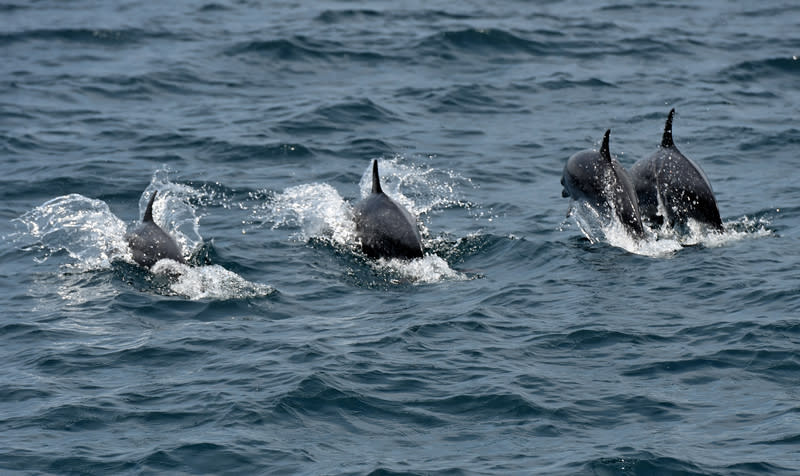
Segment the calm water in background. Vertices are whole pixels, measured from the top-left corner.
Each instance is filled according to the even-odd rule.
[[[31,474],[796,474],[800,467],[800,308],[798,147],[800,143],[800,9],[795,2],[503,2],[500,6],[479,2],[135,2],[0,2],[0,156],[3,166],[0,207],[0,472]],[[674,132],[679,149],[702,165],[714,188],[728,233],[695,237],[688,248],[668,237],[637,245],[612,230],[592,243],[566,215],[570,202],[561,197],[560,174],[569,155],[596,146],[610,127],[612,151],[626,167],[656,150],[669,108],[677,108]],[[367,192],[372,158],[380,159],[385,189],[421,219],[427,257],[414,263],[369,262],[352,245],[351,206]],[[122,235],[142,215],[146,195],[157,188],[156,220],[177,237],[195,265],[176,276],[168,262],[152,274],[132,265]]]

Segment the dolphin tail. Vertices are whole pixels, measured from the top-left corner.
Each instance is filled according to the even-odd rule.
[[[674,147],[674,143],[672,135],[672,125],[673,119],[676,109],[672,108],[669,114],[665,124],[661,145],[662,148],[667,148]]]
[[[609,143],[610,129],[606,131],[604,136],[600,151],[600,154],[602,158],[610,163],[613,161],[610,154]]]
[[[374,194],[378,194],[383,193],[381,188],[378,167],[377,159],[373,159],[373,170],[372,177],[373,175],[372,192]]]
[[[152,214],[152,210],[155,199],[157,195],[158,191],[156,190],[151,197],[149,201],[144,215],[143,222],[154,222]]]

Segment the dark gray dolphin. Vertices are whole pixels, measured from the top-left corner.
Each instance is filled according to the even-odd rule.
[[[155,190],[149,201],[141,224],[125,235],[134,259],[140,266],[151,268],[159,259],[170,259],[182,263],[186,263],[175,240],[154,222],[152,214],[152,208],[157,194]]]
[[[354,210],[354,218],[357,236],[361,243],[363,253],[372,258],[395,258],[410,259],[423,257],[423,249],[420,235],[416,220],[404,207],[393,200],[382,191],[379,177],[377,160],[373,160],[373,178],[371,194],[366,198],[357,204]]]
[[[628,174],[618,161],[612,158],[609,149],[609,141],[610,129],[604,135],[600,151],[586,150],[577,153],[570,157],[565,166],[561,182],[563,186],[562,196],[586,202],[607,219],[612,219],[612,212],[634,238],[643,239],[645,235],[634,187]]]
[[[672,133],[672,123],[675,112],[674,107],[670,112],[666,121],[662,141],[658,150],[649,157],[636,162],[630,170],[643,218],[657,225],[663,224],[665,220],[671,227],[684,228],[690,218],[716,231],[724,230],[716,201],[710,184],[704,172],[696,163],[682,154],[674,144]]]

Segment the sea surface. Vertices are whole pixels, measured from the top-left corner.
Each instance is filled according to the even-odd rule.
[[[352,475],[800,475],[800,5],[795,1],[440,1],[118,1],[0,1],[0,474]],[[597,149],[605,131],[611,129],[611,152],[626,168],[657,150],[669,109],[677,109],[673,131],[677,147],[702,167],[713,186],[726,231],[675,236],[654,229],[639,243],[614,227],[586,230],[559,182],[567,158],[583,149]],[[370,191],[371,160],[378,158],[384,189],[420,220],[426,257],[411,262],[368,259],[356,245],[352,207]],[[141,219],[149,195],[156,190],[155,221],[176,237],[190,266],[164,260],[149,271],[134,264],[123,235]]]

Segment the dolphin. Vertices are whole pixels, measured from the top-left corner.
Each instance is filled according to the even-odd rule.
[[[628,174],[618,161],[612,158],[609,149],[609,140],[610,130],[606,130],[600,151],[588,150],[580,151],[569,158],[565,166],[561,180],[563,197],[570,197],[574,200],[584,201],[607,219],[611,219],[613,214],[624,226],[631,236],[637,239],[644,239],[645,233],[634,187]]]
[[[372,189],[370,195],[357,204],[354,209],[354,219],[357,237],[360,241],[363,252],[371,258],[392,258],[411,259],[424,257],[420,233],[415,219],[404,207],[393,200],[382,191],[379,177],[377,160],[373,160]]]
[[[152,214],[153,204],[157,195],[155,190],[149,201],[141,224],[125,235],[126,239],[136,262],[143,267],[150,268],[161,259],[170,259],[185,264],[186,262],[177,243],[161,228],[154,222]]]
[[[661,143],[657,151],[647,158],[638,161],[630,168],[630,174],[633,181],[642,215],[649,222],[660,225],[666,220],[670,227],[684,228],[690,218],[716,231],[724,231],[718,207],[710,184],[704,172],[696,163],[682,154],[674,144],[672,133],[672,124],[675,111],[673,107],[667,118]]]

